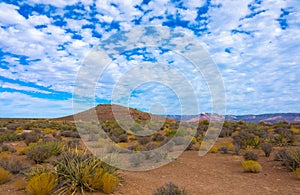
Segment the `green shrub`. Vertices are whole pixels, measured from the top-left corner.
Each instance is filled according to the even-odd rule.
[[[57,176],[51,173],[42,173],[41,175],[37,175],[31,178],[28,183],[26,187],[26,191],[28,194],[35,195],[51,195],[53,191],[53,190],[57,185]]]
[[[45,147],[49,148],[50,150],[51,155],[57,156],[61,154],[66,148],[64,143],[59,141],[49,141],[45,142],[42,142],[42,145]]]
[[[177,131],[172,129],[168,131],[165,133],[166,138],[167,137],[174,137],[174,135],[175,135]]]
[[[245,160],[250,160],[257,161],[258,159],[258,155],[254,153],[251,151],[247,151],[243,156]]]
[[[247,160],[243,162],[242,161],[242,166],[245,172],[247,172],[258,173],[262,171],[262,168],[260,164],[256,161],[251,160]]]
[[[9,181],[11,176],[10,172],[6,170],[1,167],[0,168],[0,184],[3,184]]]
[[[37,163],[42,163],[46,160],[52,156],[56,156],[60,154],[64,149],[64,147],[63,143],[54,141],[49,141],[51,142],[44,142],[32,145],[31,148],[30,146],[26,152],[26,155]]]
[[[2,142],[6,141],[10,142],[13,141],[17,141],[17,135],[13,132],[4,132],[6,133],[1,133],[0,136],[0,141]]]
[[[171,182],[170,182],[168,183],[167,183],[163,186],[156,189],[153,194],[156,195],[187,195],[187,191],[186,193],[185,189],[181,189],[177,186]]]
[[[263,143],[262,145],[261,143],[261,148],[264,152],[266,157],[269,157],[272,151],[273,145],[270,143]]]

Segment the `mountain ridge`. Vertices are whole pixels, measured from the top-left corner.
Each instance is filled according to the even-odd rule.
[[[235,121],[239,121],[241,120],[245,122],[251,122],[256,123],[263,122],[267,123],[272,124],[276,123],[280,121],[285,121],[291,123],[300,123],[300,113],[270,113],[266,114],[260,114],[254,115],[256,114],[238,115],[225,115],[225,120],[228,121],[234,122]],[[200,120],[198,121],[204,120],[208,120],[213,116],[218,116],[220,115],[209,113],[202,113],[198,115],[182,115],[184,116],[178,115],[167,115],[166,117],[173,120],[191,121],[195,121]]]

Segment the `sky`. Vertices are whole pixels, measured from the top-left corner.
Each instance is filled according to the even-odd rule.
[[[203,0],[170,1],[162,0],[87,0],[83,1],[73,0],[57,0],[53,1],[37,0],[20,1],[16,0],[0,0],[0,117],[58,117],[73,114],[73,94],[79,72],[95,48],[105,49],[114,35],[123,32],[131,32],[133,36],[139,27],[152,26],[186,34],[202,46],[216,66],[222,78],[226,99],[226,114],[240,115],[245,114],[280,113],[300,113],[300,0],[243,0],[239,1]],[[200,74],[196,73],[192,63],[184,57],[175,52],[148,48],[144,49],[139,48],[126,51],[114,58],[97,80],[95,92],[95,103],[115,103],[126,104],[135,108],[160,114],[163,110],[168,114],[181,114],[180,102],[190,102],[182,114],[195,114],[193,109],[190,113],[188,108],[197,107],[199,112],[210,112],[212,103],[208,83]],[[143,83],[143,76],[156,75],[165,82]],[[140,83],[135,85],[130,93],[117,93],[124,88],[124,83],[130,85],[132,80]],[[198,101],[198,107],[189,98],[193,93]],[[127,94],[124,102],[113,98]],[[145,64],[146,70],[133,69],[141,64]],[[117,91],[115,97],[113,89]],[[153,66],[146,63],[157,64]]]

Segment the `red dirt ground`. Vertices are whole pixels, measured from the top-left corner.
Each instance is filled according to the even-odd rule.
[[[155,189],[170,181],[181,187],[185,188],[189,194],[195,195],[204,194],[244,194],[281,194],[296,194],[300,194],[300,180],[295,179],[292,173],[288,172],[285,167],[282,167],[279,162],[272,161],[273,157],[265,158],[261,152],[259,160],[263,168],[262,172],[257,174],[251,173],[244,173],[242,169],[241,164],[243,157],[230,154],[214,154],[210,153],[203,157],[198,156],[197,152],[187,151],[182,154],[177,160],[167,165],[154,170],[143,172],[133,172],[121,171],[120,175],[122,176],[124,180],[113,194],[138,195],[151,195]],[[21,195],[26,193],[21,191],[17,192],[11,182],[0,186],[0,195]],[[103,194],[101,193],[87,193],[90,194]]]

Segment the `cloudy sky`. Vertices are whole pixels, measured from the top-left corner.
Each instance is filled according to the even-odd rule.
[[[216,0],[199,0],[173,1],[159,0],[155,1],[147,0],[87,0],[83,1],[73,0],[57,0],[53,1],[37,0],[20,1],[0,0],[0,117],[56,117],[72,114],[72,99],[77,75],[86,58],[93,49],[105,43],[111,36],[123,31],[129,31],[141,26],[155,26],[167,28],[185,33],[201,44],[215,63],[223,80],[226,97],[226,114],[255,114],[281,112],[300,112],[300,0],[230,0],[226,1]],[[112,101],[112,89],[123,75],[128,75],[128,67],[145,62],[155,62],[150,57],[156,54],[155,59],[160,59],[159,64],[175,64],[176,70],[186,75],[185,79],[194,86],[196,96],[200,103],[199,111],[209,112],[211,101],[209,87],[205,86],[205,80],[192,74],[193,69],[187,60],[171,52],[159,52],[149,49],[125,51],[126,56],[115,58],[104,74],[99,78],[95,95],[96,103],[108,103]],[[170,86],[152,83],[147,85],[136,86],[129,97],[129,105],[136,108],[158,112],[162,109],[151,108],[151,104],[164,106],[168,114],[178,114],[178,110],[181,100]],[[168,69],[160,76],[181,78],[172,70]],[[183,98],[189,98],[183,94],[186,89],[184,81],[181,87],[174,81],[175,88],[182,89]],[[146,70],[145,75],[154,74],[155,67],[151,70]]]

